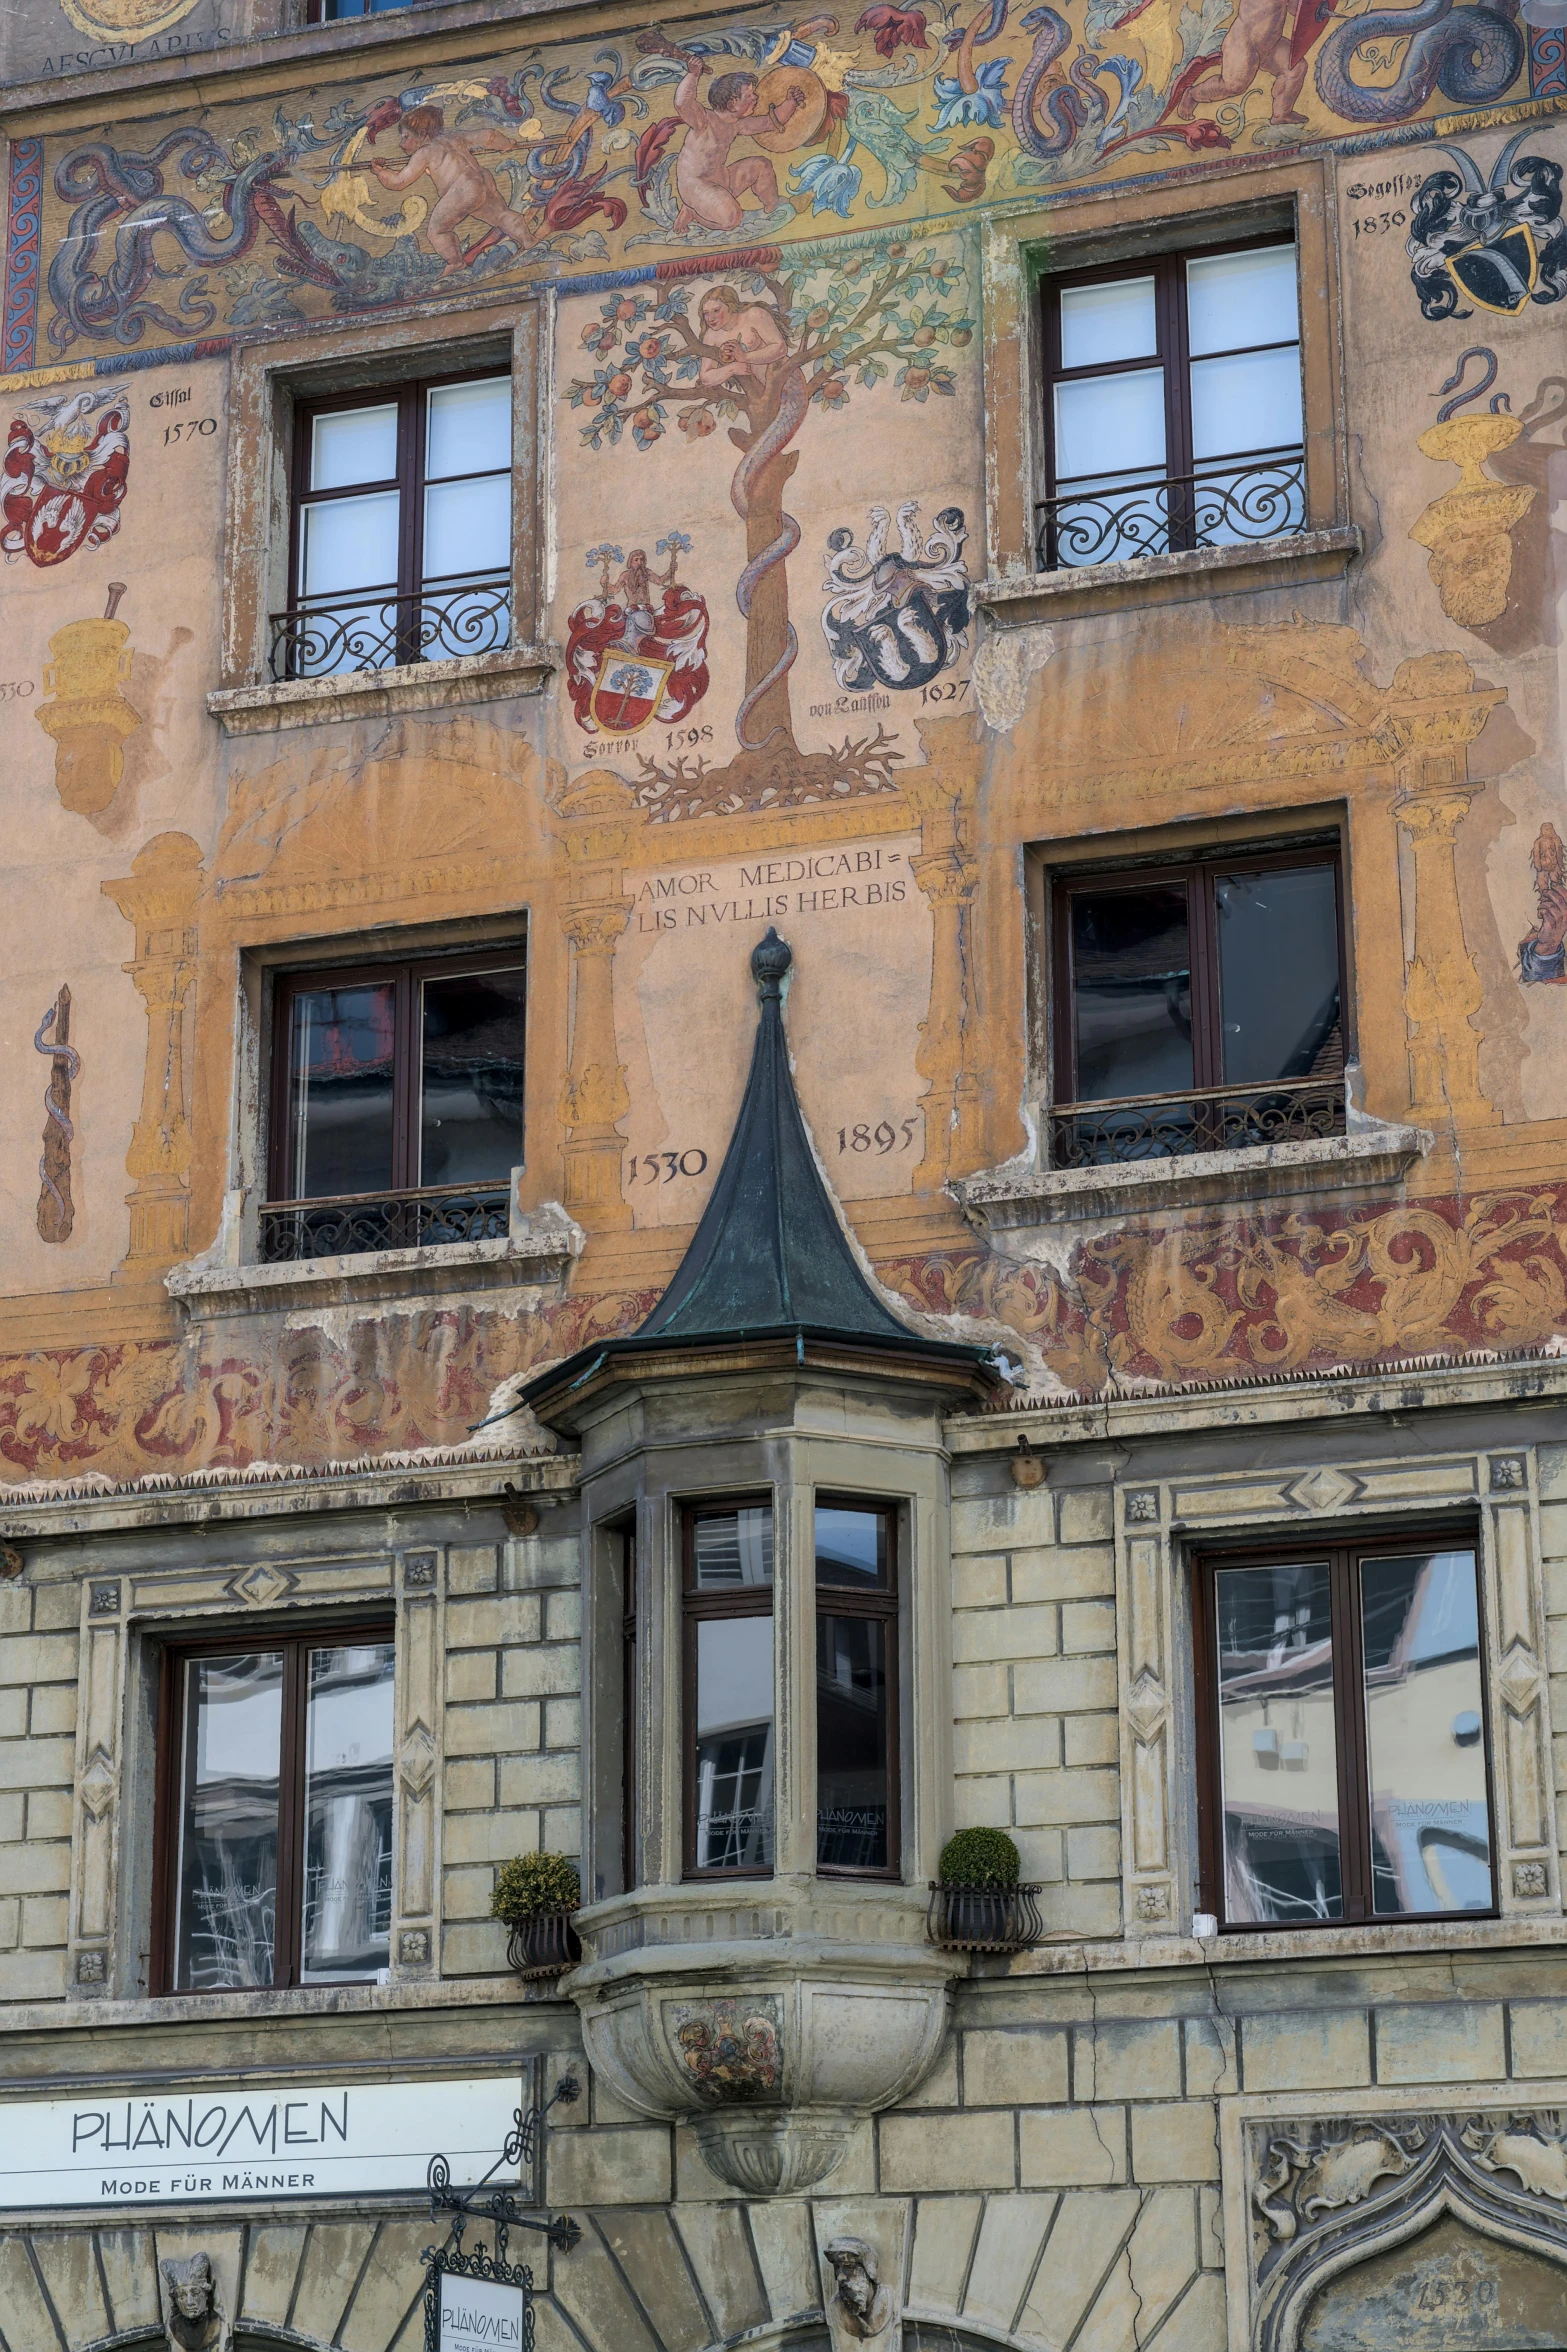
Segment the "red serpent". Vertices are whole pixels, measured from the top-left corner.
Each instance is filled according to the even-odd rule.
[[[800,368],[788,363],[784,372],[777,413],[742,458],[731,483],[731,500],[742,521],[749,521],[750,488],[762,467],[781,452],[794,437],[807,412],[809,397]],[[780,512],[781,528],[776,538],[746,565],[736,586],[736,601],[743,618],[749,619],[754,590],[765,572],[786,559],[801,540],[800,524],[789,514]],[[786,622],[787,644],[775,665],[745,696],[735,718],[736,737],[743,750],[758,751],[787,729],[780,724],[758,743],[747,732],[749,718],[756,705],[787,674],[798,654],[798,637],[792,623]]]

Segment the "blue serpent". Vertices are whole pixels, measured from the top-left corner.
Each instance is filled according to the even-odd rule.
[[[1496,6],[1454,4],[1454,0],[1423,0],[1414,8],[1374,8],[1339,25],[1324,42],[1315,65],[1316,87],[1325,104],[1346,121],[1371,124],[1397,124],[1417,112],[1436,88],[1454,104],[1483,105],[1499,100],[1522,72],[1525,55],[1524,40],[1514,20],[1518,0],[1497,0]],[[1354,81],[1350,72],[1359,51],[1369,42],[1407,39],[1409,45],[1395,82],[1371,88]]]

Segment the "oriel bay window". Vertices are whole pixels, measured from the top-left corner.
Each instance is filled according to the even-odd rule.
[[[156,1864],[159,1887],[153,1960],[156,1989],[166,1991],[245,1989],[374,1980],[388,1967],[391,1914],[394,1641],[391,1626],[374,1624],[309,1636],[255,1638],[166,1654],[160,1716]]]
[[[684,1523],[686,1872],[693,1874],[767,1875],[773,1870],[775,1849],[774,1539],[772,1506],[763,1500],[688,1507]]]
[[[1067,877],[1056,884],[1054,939],[1054,1105],[1050,1124],[1052,1164],[1073,1167],[1312,1139],[1344,1131],[1345,985],[1337,853],[1328,848]]]
[[[511,642],[512,382],[508,372],[441,381],[419,382],[302,405],[295,422],[288,608],[271,616],[271,670],[277,679],[301,679],[502,650]]]
[[[1199,1717],[1203,1754],[1199,1789],[1204,1903],[1230,1929],[1475,1915],[1496,1907],[1476,1553],[1470,1544],[1443,1536],[1205,1558],[1195,1568]]]
[[[276,988],[268,1203],[261,1210],[262,1257],[271,1261],[492,1238],[508,1231],[510,1171],[522,1160],[525,969],[515,949],[283,975]]]
[[[896,1514],[889,1508],[817,1497],[815,1508],[817,1817],[817,1863],[821,1871],[896,1877],[898,1871]]]
[[[1044,281],[1046,495],[1039,508],[1037,562],[1045,571],[1267,539],[1301,531],[1306,521],[1297,254],[1292,241],[1271,239],[1217,252],[1177,253]]]

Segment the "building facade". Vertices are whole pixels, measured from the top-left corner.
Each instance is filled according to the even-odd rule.
[[[0,29],[6,191],[1,719],[8,814],[0,1007],[0,2347],[5,2352],[436,2352],[425,2336],[430,2159],[574,2228],[530,2238],[538,2352],[1543,2352],[1560,2345],[1567,2256],[1567,1957],[1557,1793],[1567,1742],[1567,380],[1567,70],[1561,0],[1438,0],[1341,12],[1304,0],[883,0],[854,11],[374,1],[20,0]],[[569,1966],[534,1975],[491,1904],[505,1863],[540,1852],[581,1874]],[[973,1826],[1007,1831],[1030,1893],[1005,1906],[935,1889],[943,1845]]]

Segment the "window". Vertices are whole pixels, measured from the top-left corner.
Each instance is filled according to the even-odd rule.
[[[636,1736],[638,1710],[637,1689],[638,1665],[636,1597],[637,1553],[635,1523],[620,1531],[622,1628],[621,1665],[621,1891],[629,1892],[638,1884]]]
[[[511,643],[511,377],[498,374],[422,383],[301,406],[295,420],[289,610],[271,617],[271,668],[275,679],[300,679],[501,650]]]
[[[895,1877],[898,1873],[896,1516],[891,1509],[818,1497],[815,1506],[817,1817],[817,1862],[821,1871]]]
[[[1196,1568],[1199,1703],[1207,1747],[1201,1806],[1205,1904],[1231,1929],[1481,1914],[1494,1910],[1493,1854],[1475,1550],[1442,1537],[1200,1559]]]
[[[261,1212],[262,1258],[274,1261],[493,1237],[508,1231],[510,1171],[521,1161],[525,972],[515,949],[438,959],[284,975],[276,990],[273,1062],[270,1201]]]
[[[170,1653],[165,1662],[158,1839],[163,1937],[156,1974],[161,1990],[194,1991],[340,1983],[375,1978],[388,1967],[390,1938],[394,1642],[390,1627],[375,1626],[307,1637],[265,1638]]]
[[[1276,240],[1218,252],[1179,254],[1051,279],[1044,286],[1047,494],[1039,509],[1037,563],[1042,571],[1271,538],[1304,528],[1305,484],[1297,263],[1294,243]]]
[[[685,1516],[684,1553],[687,1874],[769,1875],[774,1863],[774,1776],[775,1728],[773,1598],[774,1552],[771,1503],[757,1501],[689,1508]]]
[[[1070,1168],[1341,1134],[1344,1126],[1345,990],[1336,853],[1328,848],[1060,878],[1055,889],[1055,1103],[1050,1122],[1052,1163]]]

